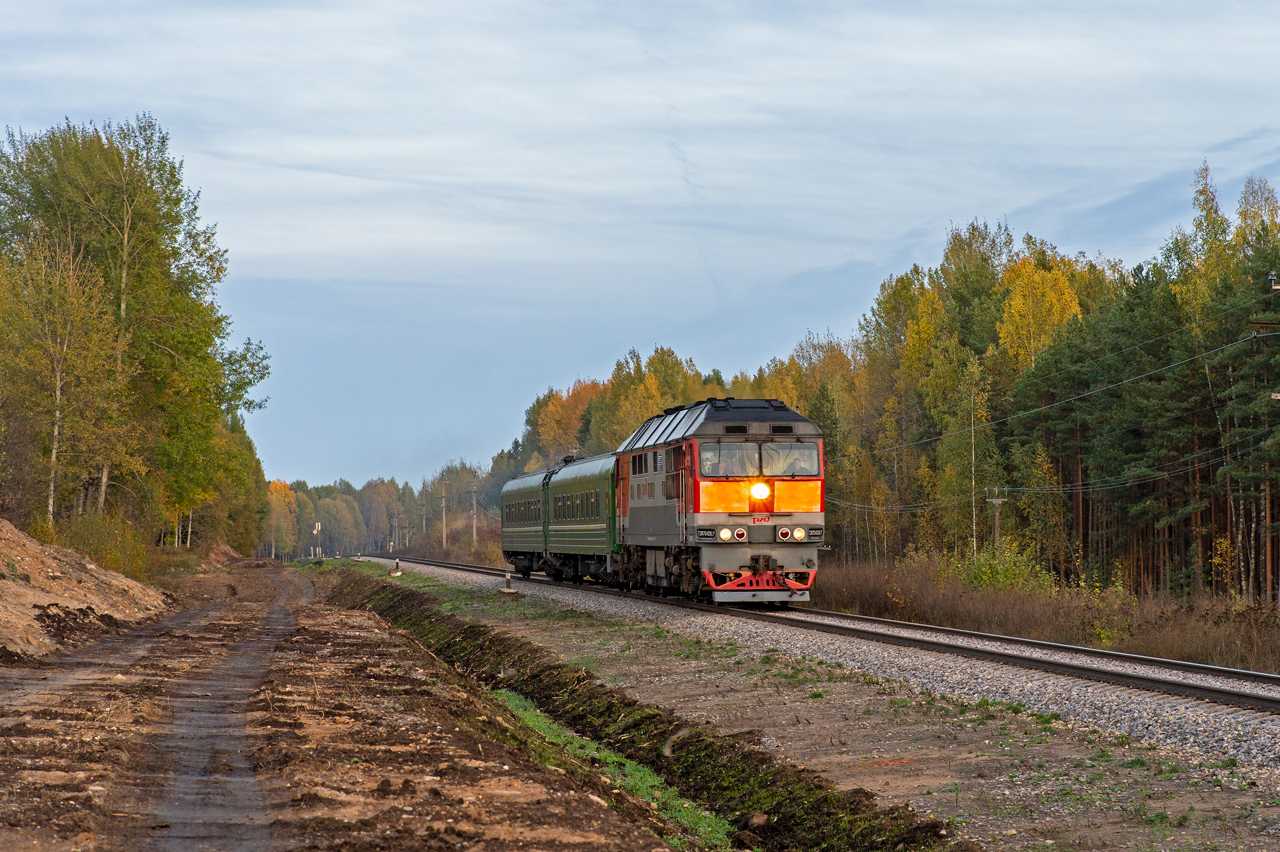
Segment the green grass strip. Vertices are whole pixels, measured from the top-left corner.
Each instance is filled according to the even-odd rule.
[[[730,835],[734,830],[726,820],[709,813],[682,797],[652,770],[620,755],[591,740],[578,736],[539,711],[530,700],[514,692],[500,690],[493,693],[495,697],[506,703],[521,721],[573,757],[590,762],[619,788],[646,802],[654,804],[659,815],[698,839],[698,849],[731,849]],[[677,848],[684,848],[684,843],[678,838],[668,838],[668,842]]]

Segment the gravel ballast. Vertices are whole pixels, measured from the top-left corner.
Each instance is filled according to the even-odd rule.
[[[672,607],[640,597],[607,596],[572,587],[516,582],[517,591],[594,614],[655,625],[697,640],[735,643],[757,650],[780,649],[792,655],[836,663],[881,679],[900,682],[922,693],[952,697],[971,702],[982,700],[1020,704],[1035,712],[1059,714],[1068,723],[1152,744],[1182,748],[1202,755],[1206,761],[1233,758],[1243,764],[1280,769],[1280,718],[1261,713],[954,656]],[[498,589],[504,585],[503,579],[434,567],[402,563],[402,568],[455,585],[461,584]],[[1175,679],[1192,679],[1191,675],[1173,674]]]

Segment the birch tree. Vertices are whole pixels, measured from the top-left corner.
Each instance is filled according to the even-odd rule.
[[[128,374],[113,366],[111,354],[121,343],[102,295],[101,281],[92,269],[74,260],[67,250],[37,244],[23,253],[17,261],[0,267],[0,316],[5,317],[0,357],[7,395],[14,397],[42,427],[48,471],[45,511],[49,524],[53,522],[59,474],[69,459],[85,462],[110,441],[111,422],[124,400]]]
[[[128,390],[113,414],[116,434],[129,438],[104,445],[97,461],[97,508],[104,511],[112,494],[160,523],[220,500],[219,489],[240,476],[224,469],[230,455],[219,448],[226,443],[228,417],[263,405],[249,393],[267,374],[267,357],[260,344],[228,345],[230,319],[217,308],[213,290],[226,273],[226,252],[218,246],[215,228],[199,219],[199,193],[183,184],[183,163],[169,152],[169,137],[150,114],[141,114],[133,122],[76,125],[69,122],[38,134],[10,131],[0,153],[0,249],[12,253],[36,234],[55,235],[76,259],[97,271],[115,342],[105,350],[109,364]],[[111,492],[113,474],[134,480]]]

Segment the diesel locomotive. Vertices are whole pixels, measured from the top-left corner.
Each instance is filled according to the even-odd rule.
[[[815,424],[778,400],[713,398],[669,409],[647,420],[613,453],[581,459],[570,457],[547,469],[518,476],[507,483],[501,494],[502,544],[505,560],[526,577],[538,570],[557,580],[592,581],[664,595],[675,594],[716,602],[807,602],[816,575],[818,550],[824,539],[824,482],[821,432]]]

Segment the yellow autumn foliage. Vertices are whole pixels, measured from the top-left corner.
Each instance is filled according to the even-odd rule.
[[[1023,258],[1008,268],[1003,279],[1009,293],[998,328],[1001,345],[1008,351],[1014,363],[1020,370],[1034,367],[1036,355],[1051,341],[1054,331],[1072,318],[1080,316],[1080,307],[1069,277],[1059,264],[1045,270],[1031,258]]]

